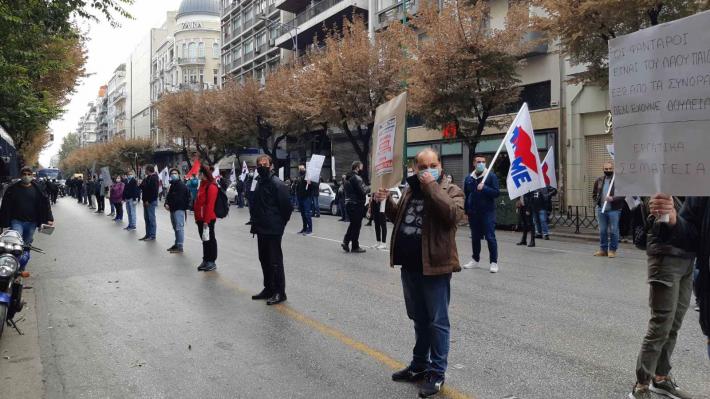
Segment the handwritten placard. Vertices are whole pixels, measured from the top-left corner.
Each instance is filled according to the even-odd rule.
[[[377,145],[375,153],[375,174],[379,177],[385,174],[393,172],[394,160],[394,149],[397,120],[396,116],[392,116],[378,126],[376,143]]]
[[[617,195],[650,195],[660,191],[675,195],[710,195],[710,71],[710,11],[646,29],[609,41],[609,93],[613,121]]]

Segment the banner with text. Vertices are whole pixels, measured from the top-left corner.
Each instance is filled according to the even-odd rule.
[[[373,190],[397,186],[403,177],[403,152],[406,123],[406,105],[407,93],[405,92],[377,107],[374,123],[374,129],[372,137],[372,151],[373,155],[370,170],[371,185]]]
[[[309,161],[306,166],[306,181],[318,183],[320,182],[320,176],[323,164],[326,156],[314,154]]]
[[[658,191],[676,195],[688,195],[701,196],[710,194],[710,175],[707,170],[710,165],[710,11],[708,11],[616,38],[609,42],[609,91],[614,133],[614,151],[617,195],[652,195]]]

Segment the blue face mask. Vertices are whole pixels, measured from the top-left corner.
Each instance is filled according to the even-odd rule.
[[[175,182],[179,180],[180,178],[180,176],[176,174],[172,174],[174,175],[171,175],[170,179]]]
[[[485,171],[486,165],[485,163],[477,163],[476,166],[476,171],[480,173]]]
[[[425,172],[429,172],[433,177],[435,181],[438,181],[440,176],[440,173],[438,169],[433,168],[429,168],[427,169],[418,173],[422,174]]]

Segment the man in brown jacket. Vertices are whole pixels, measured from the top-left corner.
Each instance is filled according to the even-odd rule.
[[[452,273],[461,271],[455,238],[458,222],[464,218],[464,195],[461,188],[442,180],[440,156],[433,149],[425,149],[415,156],[415,174],[407,179],[409,187],[399,204],[388,198],[388,189],[381,189],[374,195],[377,202],[387,199],[386,216],[395,223],[391,241],[390,266],[401,265],[401,277],[407,314],[414,324],[416,342],[413,351],[413,359],[408,367],[391,375],[393,380],[411,382],[426,378],[419,393],[422,398],[431,396],[439,392],[444,383],[448,357],[450,328],[448,313],[450,294],[450,282]]]

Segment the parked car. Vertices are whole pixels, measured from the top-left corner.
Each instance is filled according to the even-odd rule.
[[[402,196],[402,190],[398,187],[397,186],[390,188],[389,191],[391,194],[392,198],[395,202],[395,203],[399,202],[399,201]],[[371,200],[371,194],[367,194],[366,201],[366,205],[370,205],[369,204]]]
[[[335,189],[333,185],[329,183],[319,183],[319,195],[318,204],[321,211],[326,211],[333,215],[337,215],[338,211],[336,200],[336,193]]]

